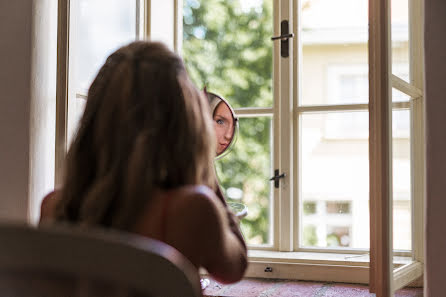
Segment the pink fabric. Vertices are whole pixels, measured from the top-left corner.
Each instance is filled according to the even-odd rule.
[[[295,297],[373,297],[376,295],[369,292],[369,288],[363,285],[359,285],[338,283],[326,283],[302,281],[246,278],[235,284],[224,285],[211,280],[210,284],[203,292],[205,297]],[[395,292],[395,297],[423,297],[423,288],[405,288]]]
[[[426,187],[425,238],[426,242],[425,255],[425,297],[436,297],[445,296],[446,288],[446,282],[444,278],[446,274],[446,232],[445,228],[446,224],[446,119],[446,6],[446,0],[425,0],[425,67],[426,73],[425,77],[426,107]]]

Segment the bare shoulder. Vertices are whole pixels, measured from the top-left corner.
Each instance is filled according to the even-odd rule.
[[[181,226],[182,231],[190,233],[192,230],[199,228],[203,232],[217,234],[227,222],[225,206],[216,195],[213,190],[205,186],[198,185],[196,186],[187,186],[175,190],[172,196],[175,196],[175,203],[172,203],[171,213],[172,217],[171,222]],[[197,232],[192,232],[194,234]]]
[[[191,215],[196,214],[200,214],[200,218],[209,217],[205,214],[215,215],[219,210],[224,208],[224,205],[216,195],[214,191],[208,187],[200,185],[196,186],[188,186],[181,189],[180,200],[179,198],[178,204],[183,207],[183,211],[191,212]]]
[[[41,223],[44,219],[48,219],[53,218],[54,214],[54,209],[57,203],[58,199],[58,190],[54,190],[46,195],[43,199],[41,205],[40,209],[41,209],[40,221]]]

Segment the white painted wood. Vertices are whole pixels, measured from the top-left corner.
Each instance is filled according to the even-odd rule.
[[[303,113],[309,113],[314,112],[318,113],[323,112],[329,112],[352,111],[368,111],[370,105],[366,104],[346,104],[344,105],[312,105],[300,106],[296,108],[298,114]],[[392,102],[392,109],[410,109],[410,102]]]
[[[273,78],[272,76],[273,84],[273,135],[272,170],[271,174],[273,174],[275,169],[279,167],[280,163],[280,117],[279,113],[280,109],[280,98],[281,94],[280,87],[281,83],[280,60],[280,46],[278,42],[273,42]],[[280,222],[279,218],[280,204],[280,190],[272,186],[272,200],[270,204],[271,207],[270,212],[272,215],[272,220],[269,221],[274,225],[270,229],[273,233],[272,235],[273,245],[276,250],[279,249],[280,231]],[[279,1],[273,1],[273,31],[274,36],[280,35],[280,10]]]
[[[285,263],[302,263],[324,265],[333,265],[356,266],[369,266],[369,253],[358,254],[345,252],[343,253],[321,252],[288,252],[249,250],[248,252],[249,260],[252,261],[268,263],[270,262]],[[393,265],[397,268],[414,262],[410,254],[405,256],[393,256]]]
[[[249,118],[249,117],[266,116],[273,116],[274,112],[274,108],[236,108],[238,109],[234,109],[234,111],[238,117]]]
[[[183,4],[184,6],[183,0],[174,0],[174,49],[180,56],[182,53],[183,29],[183,17],[182,13],[183,9]]]
[[[294,133],[292,138],[293,140],[293,154],[294,158],[293,171],[293,182],[294,186],[293,193],[293,222],[294,230],[293,234],[294,238],[293,243],[293,250],[298,250],[300,247],[300,232],[301,220],[300,213],[301,186],[302,178],[301,173],[302,147],[300,139],[301,137],[301,122],[298,108],[300,104],[302,93],[301,83],[302,63],[302,52],[300,28],[301,28],[301,6],[302,4],[300,0],[294,0],[293,19],[293,32],[295,35],[292,41],[294,49],[293,62],[293,108],[292,117]]]
[[[391,77],[392,87],[414,98],[417,98],[422,96],[423,94],[420,88],[416,87],[415,86],[408,83],[404,80],[392,74]]]
[[[418,262],[412,262],[412,263],[405,265],[395,269],[394,271],[394,275],[393,286],[394,291],[398,290],[409,284],[423,275],[423,270],[424,268],[422,263]]]
[[[339,249],[333,248],[311,248],[301,247],[294,250],[300,252],[320,253],[324,253],[343,254],[348,253],[360,255],[363,254],[369,254],[369,250],[367,249],[355,249],[341,248],[343,249],[337,248]],[[394,250],[393,255],[396,256],[402,256],[406,257],[412,255],[412,252],[407,250]]]
[[[44,196],[54,188],[55,160],[55,136],[56,114],[56,80],[57,58],[57,2],[53,0],[43,0],[39,1],[33,1],[32,60],[30,114],[30,181],[29,212],[28,216],[31,223],[37,224],[40,214],[40,204]]]
[[[386,297],[393,296],[392,283],[393,279],[392,258],[393,249],[392,224],[392,153],[392,132],[391,128],[392,110],[390,96],[391,92],[390,79],[391,75],[390,0],[380,0],[378,1],[369,1],[369,120],[370,190],[370,290],[376,293],[376,297]]]
[[[56,187],[62,184],[63,167],[65,156],[67,149],[67,123],[68,95],[69,51],[70,2],[70,0],[58,0],[58,20],[57,43],[57,76],[56,99],[56,137],[55,160],[55,185]]]
[[[76,99],[82,99],[86,100],[88,96],[83,94],[78,94],[80,93],[76,94]]]
[[[144,31],[143,33],[144,39],[149,39],[151,35],[151,12],[152,14],[151,7],[151,0],[143,0],[144,6],[143,11],[144,9],[144,27],[143,25]]]
[[[425,188],[425,178],[426,174],[425,163],[425,142],[424,95],[424,38],[423,29],[424,9],[423,0],[409,0],[409,11],[410,69],[411,84],[422,92],[421,100],[412,100],[411,107],[411,121],[412,125],[411,130],[411,151],[412,191],[412,247],[414,260],[424,262],[424,210]]]
[[[293,219],[293,212],[294,208],[292,199],[293,195],[293,180],[290,175],[293,171],[293,144],[292,140],[293,136],[293,115],[292,111],[293,105],[293,56],[294,54],[293,43],[290,39],[289,46],[289,57],[280,57],[280,123],[280,165],[278,169],[280,174],[284,173],[286,176],[280,182],[280,203],[278,215],[279,215],[280,232],[279,251],[293,251],[293,236],[294,232]],[[293,29],[293,13],[292,9],[293,5],[292,0],[280,0],[280,21],[289,20],[289,30]],[[277,39],[274,43],[281,43]]]
[[[328,282],[326,281],[335,282],[356,283],[367,284],[369,276],[368,268],[361,266],[347,266],[329,265],[307,264],[276,263],[274,262],[267,263],[257,262],[250,262],[246,273],[246,277],[266,278],[289,279]],[[266,272],[265,268],[270,268],[272,272]]]

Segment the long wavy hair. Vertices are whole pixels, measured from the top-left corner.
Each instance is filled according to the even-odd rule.
[[[186,185],[201,184],[214,188],[215,184],[215,176],[213,172],[213,158],[215,154],[215,138],[208,104],[204,96],[190,81],[181,58],[160,43],[138,41],[123,47],[110,55],[90,87],[86,106],[79,128],[67,155],[64,180],[55,212],[56,220],[75,222],[86,225],[99,225],[127,230],[131,228],[152,196],[155,190],[168,190]]]

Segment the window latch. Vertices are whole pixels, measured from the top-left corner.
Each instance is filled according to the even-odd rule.
[[[289,24],[288,20],[283,20],[281,23],[281,35],[279,36],[275,36],[271,38],[272,41],[279,40],[281,41],[281,57],[289,57],[289,38],[293,38],[294,34],[293,33],[289,33]]]
[[[270,181],[274,181],[274,186],[275,188],[279,188],[280,179],[285,177],[286,175],[285,173],[279,174],[279,170],[277,168],[274,172],[274,176],[269,179]]]

